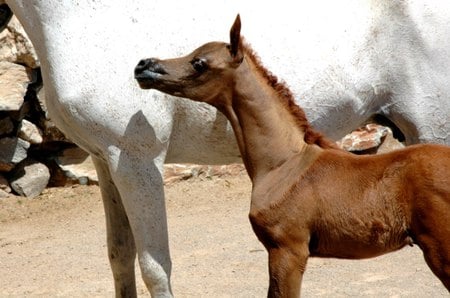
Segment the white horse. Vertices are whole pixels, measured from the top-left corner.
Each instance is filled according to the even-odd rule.
[[[246,21],[244,35],[250,39],[267,67],[287,81],[315,127],[335,139],[342,136],[374,114],[384,115],[401,130],[407,143],[425,142],[450,143],[450,83],[450,24],[450,9],[447,1],[360,1],[300,1],[210,1],[140,0],[127,3],[116,0],[81,0],[53,1],[6,0],[29,34],[40,59],[50,117],[64,133],[92,155],[98,172],[106,216],[108,249],[117,296],[136,296],[134,261],[137,253],[143,279],[153,297],[171,296],[170,279],[171,269],[162,176],[163,162],[227,163],[239,161],[239,155],[231,128],[223,116],[207,106],[184,101],[171,101],[160,93],[141,90],[134,81],[133,70],[139,59],[146,56],[178,56],[211,39],[222,40],[227,36],[226,26],[239,11]]]

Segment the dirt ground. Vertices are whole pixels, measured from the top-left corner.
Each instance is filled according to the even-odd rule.
[[[39,198],[31,200],[15,197],[0,200],[0,297],[113,297],[113,285],[106,252],[104,217],[98,186],[76,186],[72,187],[47,189]],[[234,177],[189,180],[176,183],[166,187],[171,253],[173,261],[172,285],[175,297],[265,297],[267,285],[266,252],[254,236],[247,218],[249,203],[250,184],[245,174]],[[449,297],[448,293],[427,267],[418,248],[408,247],[399,252],[373,259],[361,261],[351,261],[328,259],[310,259],[303,283],[303,297]],[[138,291],[143,298],[148,295],[139,276]]]

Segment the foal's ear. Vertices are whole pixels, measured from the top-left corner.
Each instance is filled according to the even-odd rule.
[[[241,40],[240,36],[241,24],[240,15],[238,14],[230,30],[230,53],[233,59],[233,62],[237,64],[238,65],[242,62],[243,58],[243,55],[241,47]]]

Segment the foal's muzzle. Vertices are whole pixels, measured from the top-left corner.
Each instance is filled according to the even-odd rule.
[[[145,76],[149,72],[162,75],[167,74],[167,73],[159,63],[158,59],[152,58],[148,58],[150,59],[144,59],[140,60],[136,67],[134,72],[137,79],[140,77]]]
[[[155,83],[159,80],[161,76],[166,75],[167,73],[156,58],[150,58],[148,59],[143,59],[139,62],[135,68],[134,73],[135,78],[138,82],[141,88],[146,89],[153,88]]]

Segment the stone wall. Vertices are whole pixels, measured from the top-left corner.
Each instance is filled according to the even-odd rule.
[[[5,196],[12,193],[28,197],[36,197],[46,186],[58,186],[79,183],[85,184],[96,183],[96,175],[90,162],[89,155],[78,148],[57,129],[48,117],[44,101],[45,93],[42,84],[39,67],[39,60],[26,34],[18,21],[12,14],[6,4],[0,4],[0,169],[0,197]]]

